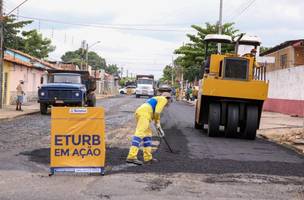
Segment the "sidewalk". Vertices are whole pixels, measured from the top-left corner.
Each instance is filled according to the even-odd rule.
[[[40,107],[39,103],[35,102],[30,102],[32,103],[26,103],[26,104],[22,106],[23,111],[16,111],[16,106],[14,105],[5,106],[3,109],[0,109],[0,121],[3,120],[7,120],[12,119],[16,117],[37,113],[41,112],[40,111]],[[115,95],[96,95],[96,98],[97,100],[107,98],[114,96]]]
[[[36,103],[26,103],[26,104],[22,106],[23,111],[16,111],[16,106],[14,105],[4,106],[4,108],[2,109],[0,109],[0,120],[9,119],[11,119],[20,116],[32,114],[40,112],[39,104],[35,102]]]
[[[293,117],[288,115],[278,113],[270,112],[263,112],[261,122],[260,129],[258,132],[259,135],[265,139],[275,142],[292,149],[300,153],[304,153],[304,118],[297,117]]]

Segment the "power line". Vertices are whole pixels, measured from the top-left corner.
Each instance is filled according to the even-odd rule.
[[[246,0],[248,1],[244,2],[235,9],[231,11],[230,9],[230,11],[227,15],[226,17],[227,19],[232,18],[235,14],[233,13],[239,13],[244,6],[248,5],[248,3],[252,0]]]
[[[14,12],[14,11],[20,7],[29,0],[25,0],[21,3],[7,14],[7,16],[8,16]]]
[[[246,7],[242,9],[240,13],[232,17],[231,20],[234,20],[241,16],[249,7],[250,9],[250,5],[251,7],[256,0],[253,0],[250,2],[249,3]]]
[[[78,23],[69,22],[51,19],[43,18],[32,17],[24,16],[19,15],[20,18],[42,21],[54,23],[61,24],[69,25],[86,27],[95,28],[108,29],[123,30],[142,31],[146,31],[165,32],[181,32],[183,33],[187,31],[186,29],[182,30],[183,29],[157,29],[138,27],[126,27],[115,25],[96,24],[92,24]]]

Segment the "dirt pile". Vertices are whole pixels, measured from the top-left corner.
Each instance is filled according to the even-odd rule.
[[[303,153],[304,153],[304,128],[293,128],[293,129],[273,130],[262,131],[260,134],[261,136],[266,137],[266,138],[279,143],[281,144],[285,144],[297,150],[298,152]]]

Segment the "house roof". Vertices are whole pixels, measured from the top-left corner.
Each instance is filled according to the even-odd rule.
[[[56,69],[56,67],[52,64],[50,63],[35,57],[21,51],[13,49],[7,48],[9,50],[17,54],[21,55],[30,59],[33,61],[37,62],[47,67],[54,69]],[[26,64],[24,65],[27,66],[32,65],[30,66],[35,67],[35,65],[31,62],[25,62],[17,58],[14,59],[21,61],[21,63],[17,63],[17,64],[28,63]],[[11,57],[15,58],[12,56],[11,56]]]
[[[262,53],[261,52],[261,56],[264,56],[280,50],[289,46],[296,46],[302,43],[303,41],[304,43],[304,39],[298,39],[296,40],[292,40],[286,41],[266,51]]]
[[[25,62],[19,59],[16,59],[18,58],[12,56],[8,54],[5,54],[4,56],[4,60],[10,62],[21,65],[28,67],[33,67],[33,65],[31,63]]]

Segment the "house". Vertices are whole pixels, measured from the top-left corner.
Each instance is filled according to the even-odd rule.
[[[5,105],[14,104],[16,101],[16,88],[20,80],[24,80],[24,88],[26,96],[25,97],[25,101],[33,101],[37,100],[37,96],[38,88],[41,84],[43,82],[42,78],[45,73],[46,69],[57,69],[53,65],[49,63],[17,50],[7,49],[4,54],[3,75],[3,104]]]
[[[276,46],[262,53],[261,52],[261,56],[266,56],[273,57],[275,58],[275,62],[276,63],[267,65],[267,72],[282,69],[300,66],[304,64],[304,39],[301,39],[297,40],[293,40],[287,41]]]
[[[282,113],[297,116],[304,116],[304,50],[304,39],[297,40],[293,40],[287,41],[272,48],[261,54],[263,56],[271,57],[275,57],[275,62],[272,64],[266,64],[267,73],[266,71],[266,77],[269,82],[269,86],[268,97],[264,104],[264,110],[269,111]]]

